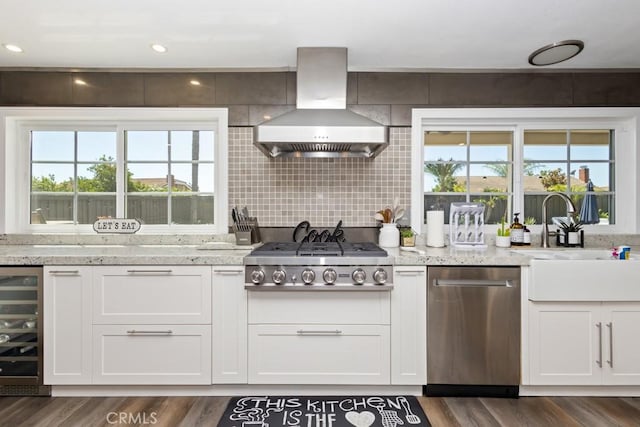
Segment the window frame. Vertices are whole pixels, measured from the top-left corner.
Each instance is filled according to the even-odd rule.
[[[164,130],[192,130],[196,128],[213,131],[215,135],[214,151],[214,224],[145,224],[138,233],[143,234],[228,234],[228,110],[221,108],[38,108],[0,108],[0,144],[4,158],[1,162],[4,166],[4,173],[0,175],[0,186],[4,191],[4,202],[0,208],[0,215],[3,233],[45,234],[56,233],[95,234],[91,224],[66,225],[30,224],[30,130],[35,128],[84,130],[97,127],[108,128],[117,131],[117,152],[116,159],[118,170],[122,171],[124,167],[124,130],[160,128]],[[116,196],[124,200],[125,184],[124,173],[119,173],[117,177]],[[124,217],[124,204],[119,202],[116,217]]]
[[[614,172],[616,225],[589,225],[584,227],[587,233],[598,234],[631,234],[639,231],[640,219],[636,216],[640,210],[638,194],[639,172],[639,151],[640,137],[637,131],[637,125],[640,118],[640,109],[623,107],[599,108],[505,108],[415,109],[412,113],[411,227],[420,233],[426,231],[426,224],[422,221],[424,209],[423,156],[424,132],[428,130],[449,130],[453,127],[473,129],[487,127],[512,126],[514,130],[513,149],[513,197],[511,207],[511,213],[521,211],[524,204],[524,195],[522,177],[523,165],[523,143],[525,130],[539,130],[560,129],[564,130],[597,129],[612,129],[615,136],[614,150],[615,168]],[[486,224],[486,232],[494,233],[498,225]],[[542,227],[539,223],[531,228],[533,232],[540,232]],[[445,225],[444,231],[448,232],[449,225]]]

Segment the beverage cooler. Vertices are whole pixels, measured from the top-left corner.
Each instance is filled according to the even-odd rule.
[[[42,303],[43,275],[41,267],[0,267],[0,395],[50,395],[50,387],[43,386],[42,335]]]

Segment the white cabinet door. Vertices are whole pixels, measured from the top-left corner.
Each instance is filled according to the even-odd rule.
[[[536,303],[531,302],[529,306],[529,345],[531,370],[530,370],[531,385],[599,385],[602,380],[602,362],[601,343],[604,338],[604,325],[601,321],[601,303],[556,303],[552,302]]]
[[[211,384],[211,327],[207,325],[93,325],[93,384],[184,385]]]
[[[614,385],[640,385],[640,303],[603,303],[604,316],[603,321],[604,337],[604,383]]]
[[[306,324],[297,325],[249,325],[249,383],[258,384],[390,384],[389,326],[374,325]]]
[[[43,298],[44,332],[44,383],[52,385],[67,384],[91,384],[91,267],[77,266],[57,266],[44,268]]]
[[[426,309],[426,267],[406,267],[400,266],[394,268],[394,288],[391,293],[391,383],[395,385],[415,385],[426,384]]]
[[[95,324],[211,324],[211,266],[103,266],[94,268],[93,289],[93,319]]]
[[[244,271],[243,266],[213,266],[212,293],[212,383],[217,384],[247,383],[247,292],[244,288]]]

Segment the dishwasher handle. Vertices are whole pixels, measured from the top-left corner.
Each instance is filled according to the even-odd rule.
[[[437,278],[433,280],[433,286],[444,287],[505,287],[509,288],[513,287],[512,280],[499,280],[477,279],[439,279]]]

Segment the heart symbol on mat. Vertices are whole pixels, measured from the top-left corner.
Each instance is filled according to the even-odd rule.
[[[375,416],[372,412],[366,411],[360,412],[348,411],[345,416],[348,422],[357,427],[368,427],[372,425],[375,420]]]

